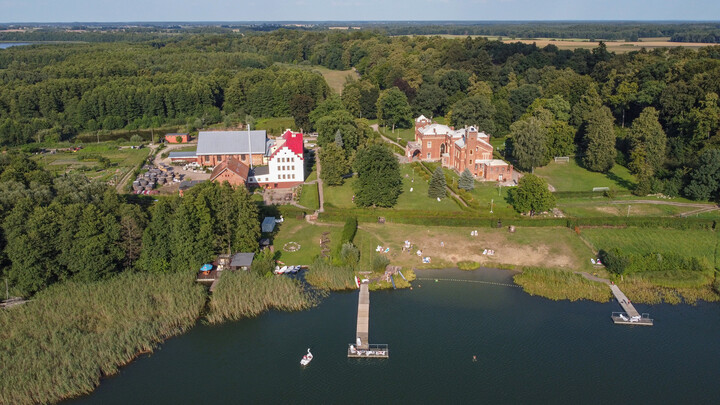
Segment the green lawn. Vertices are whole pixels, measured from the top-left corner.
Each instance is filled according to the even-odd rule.
[[[319,209],[319,203],[318,188],[317,184],[306,184],[302,186],[302,189],[299,204],[312,210],[316,210]]]
[[[415,140],[415,135],[414,128],[408,128],[402,129],[397,127],[393,133],[392,127],[388,127],[380,126],[379,129],[380,133],[386,137],[394,141],[397,141],[397,138],[401,138],[403,140],[407,142]]]
[[[427,196],[429,183],[415,173],[408,163],[401,165],[401,174],[403,183],[402,192],[398,199],[398,202],[394,208],[400,210],[419,210],[426,211],[430,210],[447,211],[459,211],[460,207],[450,198],[444,198],[439,202]],[[352,200],[354,193],[352,188],[355,178],[347,179],[342,186],[324,186],[325,204],[333,206],[337,208],[354,208],[355,206]],[[412,187],[413,191],[409,191]]]
[[[546,179],[557,191],[592,191],[594,187],[609,187],[612,189],[626,191],[630,190],[634,183],[634,178],[629,172],[627,168],[617,165],[616,164],[608,174],[592,172],[581,167],[571,158],[569,163],[556,163],[553,161],[546,166],[535,169],[535,174]]]
[[[715,231],[694,230],[657,229],[629,227],[631,228],[586,228],[581,230],[581,235],[593,245],[596,250],[602,249],[607,250],[614,248],[620,249],[623,253],[634,254],[661,253],[672,252],[689,256],[706,257],[711,263],[715,263],[715,252],[718,241],[717,235]]]
[[[684,212],[692,211],[698,209],[693,207],[680,207],[668,205],[659,205],[635,203],[625,204],[611,204],[607,198],[598,198],[574,199],[560,199],[557,205],[567,216],[574,217],[608,217],[631,216],[674,216]]]
[[[83,171],[89,178],[107,181],[114,177],[121,178],[129,171],[133,170],[148,157],[149,148],[135,149],[126,148],[120,149],[115,143],[103,143],[94,145],[89,145],[77,152],[60,152],[52,154],[33,155],[34,159],[48,170],[57,174],[65,173],[71,170]],[[110,159],[110,167],[103,169],[97,160],[91,158],[95,156],[101,156]]]
[[[286,129],[292,129],[296,130],[295,125],[294,119],[291,117],[281,117],[277,118],[265,118],[257,120],[256,128],[251,129],[266,130],[269,134],[277,136],[283,134]]]
[[[320,241],[323,232],[330,232],[330,246],[332,249],[332,243],[338,240],[342,230],[342,226],[322,226],[310,224],[304,220],[286,217],[283,223],[278,224],[278,231],[274,239],[273,244],[276,252],[280,254],[278,259],[289,265],[310,265],[320,253]],[[284,245],[291,241],[300,244],[300,249],[295,252],[288,252],[283,249]]]

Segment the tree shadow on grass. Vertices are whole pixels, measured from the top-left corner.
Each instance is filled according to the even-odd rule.
[[[623,187],[629,190],[633,190],[636,184],[626,179],[624,179],[611,172],[609,172],[605,174],[607,178],[611,180],[617,184],[618,186]]]

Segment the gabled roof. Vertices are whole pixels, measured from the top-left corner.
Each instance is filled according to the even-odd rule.
[[[510,165],[506,162],[502,160],[498,159],[477,159],[476,161],[475,159],[475,163],[480,164],[484,164],[488,166],[508,166]]]
[[[255,253],[237,253],[232,256],[230,267],[246,267],[251,266],[254,258]]]
[[[227,170],[231,171],[245,180],[247,180],[249,171],[249,167],[240,161],[236,159],[231,157],[222,162],[215,167],[212,173],[210,180],[214,180],[221,174]]]
[[[297,155],[302,159],[303,157],[303,133],[295,133],[288,129],[282,136],[278,143],[279,146],[277,148],[270,157],[271,159],[279,151],[283,148],[286,147],[291,151]]]
[[[224,131],[200,131],[198,137],[197,155],[243,154],[248,154],[251,148],[253,154],[266,154],[267,135],[265,130],[256,130],[254,131]]]
[[[426,121],[429,119],[423,115],[420,115],[415,121],[417,122]]]

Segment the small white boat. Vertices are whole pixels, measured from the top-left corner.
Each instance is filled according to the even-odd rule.
[[[302,366],[306,366],[312,361],[313,357],[312,353],[311,353],[309,347],[307,350],[307,354],[303,356],[300,363]]]
[[[282,266],[284,267],[278,268],[276,266],[275,274],[284,274],[287,270],[288,266]]]
[[[360,281],[358,277],[356,275],[355,277],[355,283],[357,288],[359,289],[360,287]]]
[[[629,319],[629,318],[622,314],[619,314],[619,317],[624,321],[628,321]]]

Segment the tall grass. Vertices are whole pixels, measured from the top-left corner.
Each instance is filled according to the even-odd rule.
[[[102,376],[114,374],[120,365],[128,363],[139,353],[150,351],[162,340],[185,331],[193,325],[201,312],[206,296],[202,287],[197,285],[185,274],[164,275],[124,274],[110,280],[92,283],[69,282],[55,285],[36,295],[32,301],[22,306],[0,311],[0,404],[13,404],[51,403],[90,392],[98,385]]]
[[[353,270],[349,267],[345,266],[336,266],[323,259],[317,259],[310,267],[305,278],[308,283],[317,288],[327,290],[340,290],[355,289],[354,274]]]
[[[219,323],[229,320],[236,320],[246,317],[254,317],[265,311],[273,308],[284,311],[297,311],[310,308],[315,304],[315,299],[305,292],[299,282],[290,278],[277,276],[263,277],[250,272],[225,272],[219,282],[211,297],[207,319],[211,324]]]
[[[524,268],[523,272],[514,276],[515,283],[523,287],[526,292],[532,295],[537,295],[554,300],[566,300],[575,301],[584,299],[601,302],[607,302],[611,297],[611,291],[607,285],[597,282],[590,281],[577,274],[566,271],[541,268]]]

